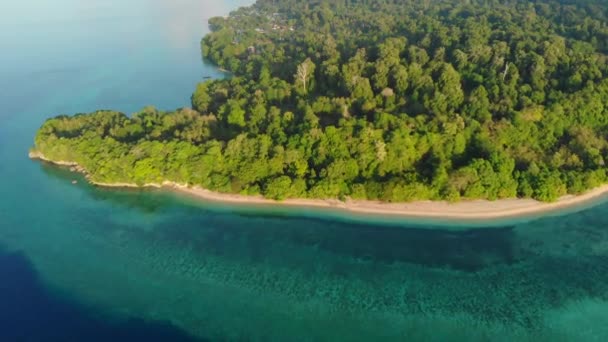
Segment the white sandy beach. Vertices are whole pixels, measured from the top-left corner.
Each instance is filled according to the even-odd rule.
[[[257,197],[218,193],[196,187],[191,188],[175,184],[168,183],[164,186],[207,200],[246,204],[285,205],[292,206],[320,207],[337,209],[359,213],[398,216],[417,218],[470,219],[474,220],[503,218],[523,216],[552,212],[577,206],[598,198],[608,192],[608,185],[600,187],[578,196],[569,195],[551,203],[545,203],[530,199],[505,199],[493,201],[483,200],[464,200],[460,202],[452,203],[441,201],[421,201],[405,203],[391,203],[375,201],[348,200],[343,202],[338,200],[290,199],[278,201]]]

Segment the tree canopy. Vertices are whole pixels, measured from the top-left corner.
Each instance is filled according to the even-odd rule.
[[[166,180],[202,186],[215,191],[262,195],[278,199],[293,197],[377,199],[385,201],[530,197],[549,202],[569,193],[576,194],[606,182],[608,150],[608,8],[599,0],[574,1],[564,0],[468,0],[258,0],[256,4],[210,20],[211,32],[201,40],[203,57],[232,73],[232,78],[200,82],[192,96],[192,107],[164,113],[150,107],[130,116],[110,111],[52,118],[43,124],[36,137],[35,148],[50,159],[78,161],[96,181],[145,183]]]

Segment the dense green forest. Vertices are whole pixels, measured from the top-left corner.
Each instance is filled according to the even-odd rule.
[[[131,116],[109,111],[52,118],[43,125],[35,138],[35,149],[51,159],[75,161],[84,167],[94,181],[148,183],[166,180],[197,185],[216,191],[248,194],[280,199],[291,197],[373,199],[388,201],[530,197],[549,202],[568,193],[576,194],[608,181],[605,162],[608,157],[608,8],[601,0],[258,0],[255,5],[210,20],[211,33],[202,39],[202,57],[233,73],[231,78],[201,82],[192,95],[192,107],[165,113],[149,107]]]

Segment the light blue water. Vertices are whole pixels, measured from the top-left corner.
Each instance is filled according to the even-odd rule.
[[[189,340],[422,340],[429,341],[493,340],[603,341],[608,339],[608,205],[602,204],[569,215],[533,220],[496,222],[488,229],[480,223],[445,226],[445,222],[398,221],[386,218],[352,217],[342,213],[303,208],[247,208],[200,202],[162,191],[124,191],[100,189],[87,185],[82,178],[65,170],[30,161],[26,156],[36,130],[46,117],[106,108],[132,112],[151,103],[164,110],[187,105],[192,88],[204,75],[223,76],[200,60],[199,43],[209,16],[225,13],[245,1],[145,0],[121,1],[29,0],[0,2],[0,180],[0,340]]]

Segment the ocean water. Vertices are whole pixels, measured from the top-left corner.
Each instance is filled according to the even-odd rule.
[[[603,201],[560,216],[483,223],[443,222],[356,217],[320,209],[246,207],[196,201],[180,195],[156,190],[107,190],[88,185],[81,177],[66,170],[31,161],[26,156],[36,130],[46,117],[108,108],[131,112],[151,103],[164,110],[188,105],[192,88],[203,76],[224,77],[216,69],[201,62],[198,42],[206,29],[205,18],[225,13],[249,1],[169,0],[56,0],[0,1],[0,341],[251,341],[608,341],[608,205]]]

